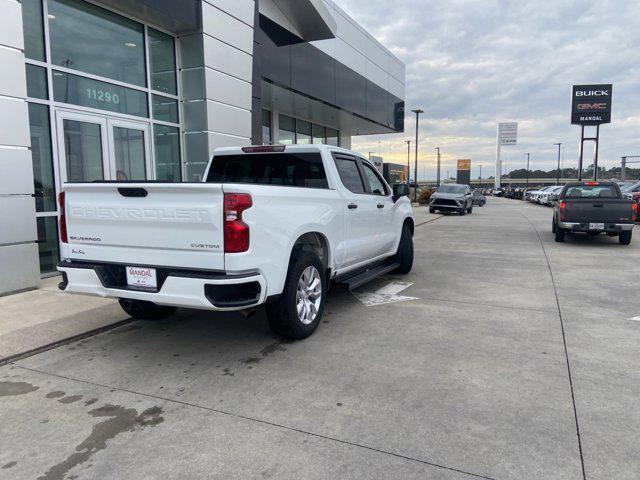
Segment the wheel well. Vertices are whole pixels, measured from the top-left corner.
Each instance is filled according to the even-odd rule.
[[[414,223],[413,219],[409,218],[406,218],[404,221],[403,226],[407,224],[409,228],[412,236],[414,235]]]
[[[310,232],[304,234],[297,239],[293,247],[293,251],[297,250],[308,251],[315,253],[319,257],[325,268],[328,268],[329,264],[329,251],[328,242],[323,234],[316,232]]]

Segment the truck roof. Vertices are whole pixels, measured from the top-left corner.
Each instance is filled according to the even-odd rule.
[[[332,151],[345,153],[353,155],[357,155],[364,159],[364,157],[356,152],[340,147],[323,144],[314,144],[300,145],[297,144],[293,145],[262,145],[248,146],[226,147],[219,147],[214,150],[214,155],[245,154],[251,154],[251,152],[246,152],[242,149],[248,147],[258,148],[279,147],[284,147],[284,151],[293,153],[298,152],[313,152]],[[267,151],[263,151],[255,153],[268,153]]]

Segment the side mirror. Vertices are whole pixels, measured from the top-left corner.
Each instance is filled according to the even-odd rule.
[[[398,200],[400,198],[404,196],[408,196],[409,194],[409,185],[405,183],[400,183],[398,184],[394,184],[393,187],[393,193],[392,197],[394,202]]]

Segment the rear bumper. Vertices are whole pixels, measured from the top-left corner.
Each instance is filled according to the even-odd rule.
[[[571,222],[559,222],[558,225],[560,228],[572,231],[581,232],[593,232],[595,231],[611,233],[618,233],[624,231],[632,230],[635,224],[631,223],[618,224],[612,223],[605,223],[605,229],[589,229],[589,223]]]
[[[258,272],[239,275],[235,275],[213,272],[161,269],[158,273],[158,289],[144,289],[128,287],[116,272],[123,265],[102,264],[64,260],[59,263],[57,269],[63,273],[63,281],[58,287],[66,292],[113,298],[123,298],[147,301],[162,305],[221,311],[239,310],[253,307],[265,303],[267,291],[265,278]]]

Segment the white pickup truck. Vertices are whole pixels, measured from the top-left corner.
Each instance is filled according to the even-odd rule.
[[[406,183],[390,187],[370,162],[350,150],[323,145],[293,146],[266,146],[217,149],[207,168],[203,183],[102,182],[66,184],[59,196],[61,212],[60,227],[63,260],[57,265],[64,278],[59,287],[67,292],[118,298],[123,309],[135,319],[161,319],[170,315],[179,307],[224,311],[253,309],[265,303],[269,325],[280,336],[299,339],[312,335],[321,319],[329,284],[351,289],[387,272],[407,273],[412,269],[414,221]]]

